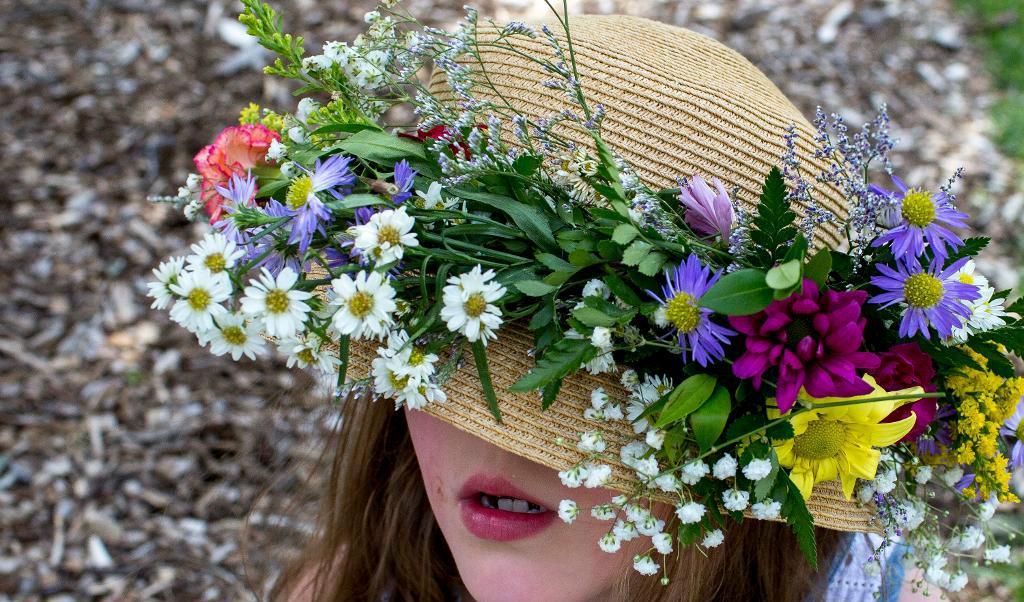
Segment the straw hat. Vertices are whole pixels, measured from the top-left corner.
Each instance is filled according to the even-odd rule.
[[[676,177],[693,174],[719,177],[745,207],[754,208],[765,176],[784,151],[784,128],[794,123],[798,133],[797,145],[809,179],[823,167],[813,160],[813,128],[776,86],[742,55],[709,38],[685,29],[638,17],[585,15],[569,18],[581,83],[591,104],[602,103],[607,111],[604,129],[606,142],[632,164],[638,175],[653,189],[676,186]],[[512,393],[506,389],[532,367],[532,333],[519,323],[506,323],[487,350],[503,420],[499,425],[490,413],[468,348],[461,368],[444,386],[449,401],[426,406],[427,412],[508,451],[557,470],[569,468],[584,457],[573,446],[580,432],[601,428],[613,450],[636,437],[624,421],[595,424],[583,418],[583,410],[589,406],[591,391],[602,386],[612,398],[626,399],[627,393],[614,374],[594,376],[582,371],[565,379],[556,403],[542,413],[537,393]],[[503,48],[480,47],[480,54],[491,81],[507,102],[534,119],[549,116],[568,105],[561,92],[539,85],[550,76],[539,65]],[[819,484],[807,504],[818,526],[845,531],[878,531],[873,508],[843,499],[838,481]],[[377,345],[355,340],[350,349],[349,376],[357,378],[368,376]],[[551,57],[552,50],[545,40],[517,36],[509,40],[527,55]],[[844,200],[837,189],[825,188],[816,194],[820,204],[842,218],[846,213]],[[631,492],[635,486],[632,470],[615,463],[610,487]],[[440,70],[434,72],[429,91],[443,101],[455,101]],[[564,126],[558,133],[585,147],[593,144],[588,134]],[[818,245],[837,245],[839,230],[828,224],[820,229]],[[481,24],[480,40],[492,39],[497,29]],[[565,46],[564,33],[556,23],[548,22]],[[505,131],[509,145],[516,141]]]

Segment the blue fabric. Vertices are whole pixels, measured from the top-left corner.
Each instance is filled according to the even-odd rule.
[[[882,587],[883,602],[898,602],[898,599],[905,575],[905,569],[902,561],[905,554],[910,550],[910,546],[902,542],[896,542],[886,560],[883,589]]]

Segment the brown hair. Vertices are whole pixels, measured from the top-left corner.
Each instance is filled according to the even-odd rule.
[[[340,407],[342,418],[331,445],[324,448],[319,462],[328,472],[320,498],[315,532],[278,580],[271,595],[276,602],[292,599],[378,602],[382,600],[440,602],[450,600],[459,578],[453,560],[430,509],[403,413],[394,410],[388,401],[375,402],[364,396],[350,396]],[[727,534],[730,545],[711,550],[706,558],[690,549],[674,556],[679,560],[670,568],[671,584],[663,587],[657,578],[629,575],[617,587],[624,600],[767,600],[784,602],[823,598],[823,581],[844,534],[821,529],[816,533],[822,568],[816,574],[807,564],[786,524],[748,519]]]

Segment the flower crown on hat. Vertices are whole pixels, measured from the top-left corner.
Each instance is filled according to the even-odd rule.
[[[875,119],[852,134],[840,117],[817,112],[814,157],[828,166],[812,181],[802,176],[795,125],[783,134],[787,150],[765,179],[755,211],[744,210],[714,173],[681,178],[676,189],[651,190],[602,139],[603,106],[590,106],[580,86],[567,17],[558,16],[567,39],[516,21],[499,27],[493,46],[521,36],[547,40],[555,60],[535,56],[551,77],[540,84],[563,92],[571,108],[537,121],[473,93],[489,81],[467,65],[478,55],[477,12],[467,6],[465,20],[452,32],[421,26],[387,2],[365,16],[370,27],[351,44],[329,41],[318,55],[306,55],[302,39],[283,33],[274,10],[255,0],[244,0],[241,20],[258,42],[279,56],[266,72],[302,82],[301,94],[323,93],[329,102],[303,98],[294,113],[278,114],[252,105],[194,159],[198,171],[172,200],[192,219],[206,214],[213,228],[188,256],[171,258],[154,270],[153,307],[166,310],[215,354],[255,358],[272,336],[291,366],[312,367],[336,379],[339,396],[356,384],[413,409],[445,401],[444,383],[462,363],[467,342],[492,414],[502,419],[489,374],[487,347],[509,320],[524,320],[535,336],[535,365],[511,389],[537,392],[544,410],[557,401],[562,380],[579,370],[620,373],[628,400],[594,389],[588,421],[628,421],[639,438],[617,451],[621,462],[635,471],[638,487],[588,511],[613,525],[598,545],[610,553],[635,536],[650,537],[651,550],[634,558],[635,570],[654,575],[676,544],[716,547],[730,521],[779,518],[791,524],[809,561],[816,564],[813,519],[805,503],[816,483],[839,481],[844,497],[877,503],[879,524],[889,539],[902,535],[930,582],[953,591],[964,586],[964,573],[946,563],[984,545],[986,561],[1008,561],[1009,547],[997,545],[985,524],[999,502],[1018,503],[1009,486],[1010,469],[1024,463],[1020,401],[1024,387],[1006,353],[1024,355],[1023,303],[991,288],[971,261],[988,239],[959,237],[968,217],[954,207],[953,177],[937,190],[908,185],[894,175],[886,154],[893,146],[884,107]],[[559,474],[569,487],[600,487],[610,480],[609,447],[600,429],[581,433],[574,443],[587,459]],[[348,347],[351,340],[380,342],[370,378],[347,382]],[[456,101],[443,103],[416,79],[421,67],[430,63],[444,72]],[[840,218],[815,201],[816,186],[836,186],[849,201],[849,217]],[[976,519],[950,526],[933,505],[935,495],[953,496]],[[415,128],[384,129],[389,107],[410,104],[419,118]],[[826,224],[846,232],[844,251],[815,247],[815,233]],[[653,516],[648,505],[653,492],[676,499],[673,525]],[[580,128],[593,139],[589,149],[558,135],[555,126]],[[874,164],[891,174],[889,189],[870,183]],[[557,512],[568,523],[582,510],[566,499]],[[501,136],[509,123],[516,145]]]

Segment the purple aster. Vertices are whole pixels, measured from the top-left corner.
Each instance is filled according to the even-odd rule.
[[[299,243],[299,253],[305,253],[315,232],[325,233],[323,224],[332,222],[331,213],[317,194],[326,191],[336,198],[341,198],[350,191],[346,188],[354,184],[356,177],[349,168],[351,157],[335,155],[322,162],[318,159],[312,172],[301,167],[305,173],[294,179],[288,189],[285,203],[290,215],[294,217],[291,227],[290,244]]]
[[[1005,436],[1015,438],[1016,440],[1011,448],[1009,462],[1011,468],[1016,468],[1024,466],[1024,398],[1018,402],[1015,413],[1010,417],[1000,429],[1000,433]]]
[[[935,259],[944,260],[948,255],[948,250],[961,247],[965,243],[949,228],[962,228],[966,226],[967,215],[953,207],[944,191],[936,194],[919,189],[910,189],[899,177],[891,176],[899,191],[891,191],[872,185],[871,191],[881,196],[898,199],[895,213],[892,217],[893,227],[876,239],[871,245],[876,247],[891,242],[893,255],[902,260],[919,257],[923,254],[926,239]]]
[[[709,268],[702,265],[696,255],[692,254],[676,268],[665,270],[666,283],[663,287],[661,296],[648,289],[647,293],[662,303],[665,319],[668,325],[675,329],[682,352],[683,362],[687,361],[688,350],[694,361],[703,366],[724,357],[723,343],[729,343],[728,337],[735,335],[734,331],[710,321],[711,310],[698,306],[698,301],[721,275],[721,270],[713,273]]]
[[[251,169],[244,177],[240,174],[233,174],[230,179],[226,188],[218,185],[214,186],[216,190],[225,200],[221,207],[226,213],[231,214],[240,206],[252,207],[256,191],[256,180],[251,174]],[[245,243],[244,237],[230,217],[224,216],[212,225],[213,227],[223,234],[227,239],[240,245]]]
[[[934,328],[942,339],[950,337],[954,327],[958,327],[971,316],[971,309],[963,302],[977,300],[981,296],[978,286],[961,282],[953,276],[970,259],[965,257],[942,269],[942,259],[935,258],[926,270],[921,265],[916,257],[897,263],[897,270],[883,264],[878,264],[877,268],[881,275],[872,277],[871,284],[886,291],[870,299],[871,303],[882,304],[882,308],[901,302],[907,306],[899,328],[899,337],[909,338],[919,333],[926,338],[930,338],[928,327]]]
[[[685,210],[684,218],[687,224],[698,234],[708,236],[720,236],[725,241],[729,240],[732,225],[734,218],[734,211],[727,192],[721,181],[716,178],[711,178],[715,191],[699,176],[695,176],[687,183],[681,182],[679,199]]]
[[[390,195],[391,200],[397,205],[402,203],[412,195],[413,184],[416,171],[410,167],[409,162],[404,159],[395,164],[394,179],[394,184],[397,190]]]

